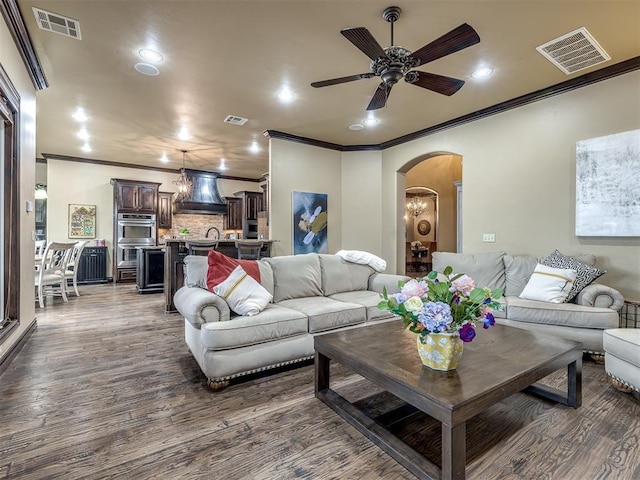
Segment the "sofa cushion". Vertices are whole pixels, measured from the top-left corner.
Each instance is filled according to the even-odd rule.
[[[323,296],[315,296],[310,297],[287,299],[277,304],[303,313],[308,316],[308,328],[309,333],[314,333],[350,325],[354,325],[364,323],[366,319],[366,310],[364,306],[353,303],[343,302]]]
[[[473,279],[476,287],[487,287],[493,290],[499,288],[505,289],[505,269],[503,259],[505,252],[499,252],[472,254],[463,254],[447,252],[433,252],[432,257],[434,270],[441,272],[448,266],[453,267],[453,272],[457,274],[462,273],[467,275]]]
[[[247,317],[236,317],[229,321],[221,322],[212,322],[201,325],[200,338],[203,346],[208,349],[218,350],[229,349],[266,342],[297,335],[307,334],[308,330],[307,318],[303,313],[270,303],[264,310],[255,316]]]
[[[505,282],[506,280],[505,296],[519,296],[523,291],[539,261],[537,257],[522,255],[510,255],[506,254],[503,259],[505,267]]]
[[[606,271],[586,264],[571,257],[565,256],[556,249],[554,252],[540,262],[544,265],[557,268],[571,269],[577,272],[576,278],[567,298],[565,301],[570,301],[585,287],[599,277],[603,275]]]
[[[207,287],[208,257],[203,255],[187,255],[184,259],[184,285],[190,287],[198,287],[206,289]]]
[[[530,278],[522,292],[519,296],[524,299],[535,300],[554,303],[563,303],[567,297],[576,277],[576,271],[569,269],[563,269],[545,266],[541,264],[537,264]]]
[[[227,279],[213,288],[214,292],[226,301],[232,311],[244,316],[253,316],[261,312],[272,299],[272,295],[254,279],[248,275],[239,264],[232,272]]]
[[[611,354],[628,363],[640,368],[640,329],[634,328],[617,328],[604,331],[603,338],[603,343],[606,354]],[[640,387],[639,382],[636,386]]]
[[[322,288],[324,295],[328,296],[342,292],[349,292],[368,289],[369,277],[375,272],[370,266],[347,261],[339,255],[320,254],[319,257],[321,270]]]
[[[599,308],[566,303],[550,303],[524,299],[510,296],[506,298],[507,302],[507,318],[512,321],[518,321],[545,325],[566,326],[596,329],[604,329],[617,327],[619,321],[617,312],[607,308]]]
[[[225,280],[238,265],[241,265],[246,272],[260,284],[260,272],[257,261],[253,260],[234,259],[212,249],[208,254],[207,288],[213,292],[214,287]]]
[[[377,306],[381,300],[380,293],[364,290],[356,291],[337,293],[330,296],[330,298],[343,302],[358,304],[364,306],[366,310],[366,320],[367,322],[390,318],[394,316],[390,311],[379,309]]]
[[[292,298],[322,296],[321,281],[321,269],[318,254],[312,253],[307,254],[265,258],[264,260],[270,264],[273,271],[274,289],[273,297],[275,303]]]

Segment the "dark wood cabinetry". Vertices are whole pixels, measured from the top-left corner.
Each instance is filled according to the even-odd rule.
[[[115,204],[118,213],[123,212],[148,213],[156,214],[158,201],[158,188],[159,184],[155,183],[124,180],[118,179],[111,179],[114,186]]]
[[[139,248],[137,254],[137,263],[136,286],[138,294],[148,293],[163,292],[164,286],[165,252],[163,248]]]
[[[77,268],[78,268],[78,274],[77,283],[80,284],[105,283],[108,281],[107,276],[107,247],[89,246],[84,248],[80,257]]]
[[[227,205],[227,209],[226,222],[225,229],[230,230],[241,230],[242,226],[243,210],[242,199],[237,197],[226,197]]]
[[[249,239],[258,239],[258,214],[263,208],[263,195],[261,192],[243,191],[234,193],[234,195],[241,200],[242,215],[241,222],[242,238]]]
[[[172,207],[173,193],[169,192],[159,192],[158,197],[157,227],[165,229],[171,228],[172,224]]]

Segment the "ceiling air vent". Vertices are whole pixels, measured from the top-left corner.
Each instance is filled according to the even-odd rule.
[[[538,52],[544,56],[560,69],[567,74],[571,74],[576,72],[607,61],[611,58],[585,28],[583,27],[537,47]]]
[[[232,115],[228,115],[224,120],[225,123],[228,123],[236,125],[244,125],[248,120],[248,119],[241,117]]]
[[[42,29],[76,39],[81,40],[81,35],[79,21],[66,17],[34,7],[32,7],[38,26]]]

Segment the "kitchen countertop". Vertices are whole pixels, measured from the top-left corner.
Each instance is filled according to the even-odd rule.
[[[217,241],[221,244],[235,244],[236,239],[222,239],[218,240],[210,238],[174,238],[170,239],[165,239],[164,241],[166,244],[171,243],[183,243],[188,241],[203,242],[213,242]],[[257,239],[247,239],[250,240],[257,241],[255,242],[261,241],[265,243],[269,243],[278,242],[278,240],[264,239],[261,240]],[[237,239],[240,240],[247,240],[245,239]]]
[[[156,250],[161,249],[159,250],[163,250],[166,248],[162,245],[158,245],[156,246],[138,246],[134,247],[137,249],[144,250]]]

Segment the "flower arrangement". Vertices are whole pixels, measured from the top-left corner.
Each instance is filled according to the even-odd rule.
[[[502,296],[502,288],[491,291],[488,287],[481,288],[475,287],[473,279],[464,274],[454,274],[452,267],[446,267],[442,273],[431,271],[426,277],[399,283],[400,292],[389,296],[385,288],[381,294],[382,300],[377,307],[383,310],[388,310],[402,318],[405,328],[419,335],[423,344],[426,335],[433,333],[458,333],[462,342],[471,342],[476,336],[475,325],[481,321],[485,330],[496,323],[492,312],[503,309],[497,300]]]

